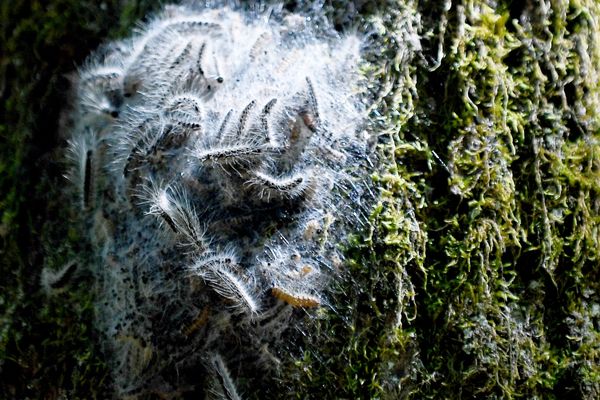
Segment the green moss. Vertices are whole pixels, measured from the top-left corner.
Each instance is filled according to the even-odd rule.
[[[380,24],[388,53],[367,71],[386,71],[374,77],[387,90],[378,103],[381,127],[375,130],[384,139],[381,151],[384,169],[373,179],[382,199],[372,212],[372,227],[363,237],[355,239],[348,252],[351,266],[339,300],[351,298],[349,308],[338,308],[319,324],[325,332],[333,328],[335,333],[313,342],[312,355],[299,365],[313,377],[308,383],[301,374],[293,388],[301,390],[300,397],[326,386],[330,397],[357,398],[561,398],[567,395],[591,400],[600,394],[598,375],[600,298],[598,291],[599,207],[598,60],[600,10],[594,1],[540,3],[464,1],[447,8],[432,1],[418,5],[402,1],[399,10],[409,9],[407,15],[387,17]],[[411,47],[393,44],[397,38],[408,38],[418,28],[423,50],[410,59]]]

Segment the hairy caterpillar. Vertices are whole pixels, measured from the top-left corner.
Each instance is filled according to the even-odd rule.
[[[213,389],[216,393],[221,395],[224,399],[231,400],[241,400],[241,397],[237,394],[237,389],[222,358],[219,354],[216,353],[211,356],[210,361],[214,374],[218,383],[217,387]]]
[[[321,301],[316,297],[308,294],[298,293],[293,293],[283,288],[279,287],[275,287],[271,289],[271,291],[274,297],[287,303],[294,307],[314,308],[321,306]]]
[[[329,254],[357,225],[354,202],[364,195],[363,185],[368,148],[366,135],[361,134],[365,108],[360,96],[359,63],[362,37],[338,32],[312,10],[293,15],[281,5],[257,6],[251,11],[183,2],[180,6],[168,6],[128,38],[108,44],[81,69],[71,112],[72,134],[69,159],[74,196],[83,221],[95,220],[94,226],[84,225],[93,253],[98,332],[103,332],[103,348],[113,375],[116,396],[152,393],[169,398],[199,384],[192,378],[199,368],[216,378],[215,394],[232,400],[240,397],[223,359],[238,371],[262,367],[253,355],[266,348],[278,355],[287,345],[284,332],[303,318],[293,308],[304,308],[309,314],[324,303],[331,280],[338,278]],[[342,191],[353,184],[352,197]],[[352,209],[353,215],[338,216]]]

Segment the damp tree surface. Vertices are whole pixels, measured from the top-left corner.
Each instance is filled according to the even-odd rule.
[[[282,11],[328,21],[339,36],[363,38],[353,94],[365,100],[354,108],[364,115],[365,138],[324,123],[332,118],[323,110],[332,92],[309,73],[294,77],[293,90],[234,97],[235,106],[212,114],[217,133],[222,125],[225,139],[195,140],[196,99],[186,95],[186,87],[168,88],[151,100],[154,108],[143,110],[159,119],[128,117],[129,109],[96,109],[107,117],[127,120],[119,126],[125,140],[114,146],[81,134],[76,142],[64,111],[78,85],[71,72],[95,69],[87,56],[102,43],[127,40],[139,19],[160,12],[145,2],[104,2],[98,5],[60,0],[46,6],[22,0],[1,6],[1,184],[0,398],[104,398],[129,394],[152,399],[170,385],[173,398],[187,393],[258,398],[592,398],[600,397],[599,124],[600,7],[593,1],[382,1],[285,4]],[[99,278],[84,255],[102,254],[88,227],[103,226],[95,216],[108,197],[132,207],[116,225],[140,220],[145,232],[163,232],[154,247],[180,243],[171,254],[154,253],[149,261],[165,256],[202,296],[162,310],[166,317],[137,325],[161,331],[159,322],[183,319],[175,334],[146,344],[126,328],[107,342],[110,323],[99,329],[103,310],[111,314],[120,294],[134,304],[140,295],[126,290],[129,282],[120,282],[114,299],[101,305],[95,289]],[[230,340],[212,342],[204,358],[194,360],[199,376],[184,375],[186,385],[178,386],[176,373],[155,373],[181,360],[169,360],[168,348],[205,346],[214,304],[259,331],[264,313],[275,308],[266,321],[282,331],[262,341],[232,339],[241,322],[218,325]],[[274,209],[301,216],[307,202],[322,210],[284,229],[301,239],[291,245],[255,239],[269,234]],[[207,78],[188,85],[227,85],[224,66],[215,66],[201,40],[175,45],[172,54],[193,53]],[[205,214],[195,203],[206,195],[220,212],[200,225],[182,223],[182,209]],[[298,136],[267,138],[292,114]],[[105,174],[92,174],[96,153],[119,160]],[[352,191],[356,176],[365,178],[358,186],[364,200],[352,210],[342,198]],[[140,370],[128,368],[107,353],[120,345]],[[174,182],[169,159],[184,154],[197,168],[179,167]],[[83,166],[70,182],[63,177],[77,164],[66,160],[68,149]],[[324,258],[305,263],[310,246],[322,249]],[[218,227],[234,211],[238,213],[231,233]],[[100,256],[103,263],[122,267],[124,256]],[[145,378],[119,382],[118,368]],[[301,144],[304,137],[324,138],[314,150]],[[260,144],[246,139],[248,131],[268,133]],[[184,179],[201,176],[205,185],[199,192]],[[138,70],[131,72],[122,87],[135,87]],[[364,146],[361,151],[346,146],[357,138]],[[350,135],[343,145],[334,141],[337,135]],[[267,265],[285,257],[287,267]],[[79,182],[81,197],[74,194],[71,182]],[[253,281],[246,298],[239,289]],[[327,224],[343,220],[341,231]],[[335,193],[325,201],[314,194]],[[125,249],[126,233],[116,245]],[[256,6],[250,12],[263,12],[268,8]],[[104,192],[113,187],[121,197]],[[350,214],[361,209],[364,219]],[[348,119],[351,110],[338,110]],[[155,92],[145,87],[142,97]],[[91,196],[93,187],[105,188]]]

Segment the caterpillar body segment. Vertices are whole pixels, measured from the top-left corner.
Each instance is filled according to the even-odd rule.
[[[192,49],[193,44],[191,40],[189,40],[185,46],[174,59],[169,67],[170,70],[173,70],[182,66],[189,57]]]
[[[267,151],[264,147],[253,144],[236,144],[232,145],[216,146],[215,147],[204,149],[199,149],[192,154],[202,163],[230,165],[241,164],[256,161]]]
[[[202,100],[193,94],[182,93],[168,98],[163,110],[165,116],[170,122],[195,130],[200,129],[202,118]]]
[[[306,77],[308,100],[308,104],[309,106],[307,110],[301,114],[304,124],[313,132],[321,125],[319,110],[317,99],[312,81],[310,78]]]
[[[273,287],[271,290],[272,295],[278,299],[294,307],[311,308],[315,308],[321,306],[321,300],[317,297],[309,294],[299,293],[295,293],[281,287]]]
[[[252,318],[258,314],[260,310],[260,304],[256,296],[254,289],[249,281],[240,277],[231,266],[223,263],[209,265],[203,269],[196,269],[196,274],[204,280],[211,288],[231,305],[234,310],[245,313]]]
[[[196,58],[196,69],[199,75],[204,76],[204,71],[202,67],[202,62],[206,47],[206,43],[204,40],[201,45],[198,51]]]
[[[197,252],[203,252],[207,249],[208,243],[206,236],[206,229],[201,224],[194,208],[189,202],[187,193],[181,188],[174,186],[169,186],[161,188],[151,180],[146,188],[142,189],[142,195],[143,203],[149,204],[147,214],[156,216],[162,220],[170,229],[174,235],[180,239],[180,243],[185,246],[194,248]]]
[[[222,138],[225,132],[225,130],[233,112],[232,108],[226,114],[222,121],[219,129],[216,136],[218,138]]]
[[[213,393],[223,399],[228,400],[241,400],[241,398],[226,366],[222,358],[218,353],[214,353],[210,358],[210,365],[217,383],[213,388]]]
[[[79,79],[79,89],[82,90],[92,88],[102,88],[110,90],[115,90],[121,87],[120,81],[123,75],[123,71],[122,67],[116,66],[110,66],[97,66],[83,71]]]
[[[274,176],[262,171],[254,171],[251,178],[247,183],[248,186],[252,187],[256,190],[260,197],[268,201],[272,199],[293,199],[301,197],[308,197],[314,190],[316,182],[311,172],[301,172],[285,176]]]
[[[245,131],[247,122],[248,122],[249,116],[252,109],[256,106],[256,102],[257,101],[253,100],[245,107],[240,115],[238,126],[236,134],[236,137],[242,137],[242,136]]]
[[[277,98],[273,98],[264,106],[260,116],[260,122],[261,130],[266,136],[268,142],[274,142],[271,134],[269,129],[268,118],[271,113],[277,102]]]
[[[182,332],[185,336],[190,337],[204,326],[205,326],[209,318],[210,312],[208,305],[201,311],[191,323],[183,327]]]
[[[71,164],[70,172],[64,176],[75,185],[77,191],[77,196],[80,210],[89,211],[95,200],[98,169],[99,153],[99,145],[96,133],[92,130],[87,130],[85,135],[79,137],[68,142],[69,146],[68,158]]]
[[[189,270],[199,275],[203,273],[203,271],[210,269],[217,269],[223,266],[226,268],[235,268],[238,264],[238,259],[233,251],[223,251],[225,252],[213,253],[209,253],[204,255],[200,258],[194,261],[194,263]]]

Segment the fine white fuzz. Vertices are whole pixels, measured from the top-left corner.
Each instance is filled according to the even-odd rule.
[[[40,284],[44,292],[48,295],[62,291],[73,277],[77,270],[78,265],[76,261],[74,260],[65,265],[57,271],[53,271],[48,268],[43,268],[40,279]]]
[[[147,214],[155,216],[174,234],[180,237],[182,245],[192,247],[197,251],[204,252],[207,247],[205,236],[205,229],[201,224],[194,208],[189,202],[186,192],[182,189],[176,186],[169,186],[161,187],[154,182],[150,181],[141,196],[142,202],[149,205]]]
[[[191,154],[195,157],[202,163],[206,163],[216,165],[232,165],[248,163],[259,159],[261,155],[265,153],[265,147],[251,143],[246,144],[231,144],[219,146],[215,146],[206,148],[198,148]]]
[[[190,378],[207,357],[218,384],[214,394],[223,399],[239,399],[239,394],[220,354],[235,354],[236,369],[263,368],[256,355],[264,348],[278,355],[288,353],[285,331],[325,302],[330,282],[337,278],[340,265],[330,256],[357,224],[366,195],[368,140],[362,125],[365,118],[359,71],[361,36],[336,31],[315,10],[292,14],[281,5],[249,7],[255,12],[209,7],[223,2],[185,2],[166,7],[126,39],[105,45],[79,70],[69,122],[73,133],[69,145],[70,174],[77,210],[93,251],[93,276],[97,279],[96,328],[104,334],[103,349],[113,374],[116,396],[183,397],[178,391],[199,384]],[[73,269],[65,268],[55,273],[44,272],[45,291],[61,286]]]
[[[308,196],[314,187],[314,179],[312,175],[312,171],[306,171],[284,176],[273,176],[268,173],[261,171],[255,171],[252,178],[246,184],[255,187],[258,192],[260,197],[265,198],[267,202],[272,199],[286,198],[291,199],[301,196]]]
[[[122,66],[118,64],[103,64],[93,63],[86,68],[82,70],[79,77],[78,86],[78,100],[76,105],[80,113],[84,115],[88,122],[96,125],[100,125],[113,122],[119,115],[119,108],[121,105],[120,95],[122,84],[123,73],[124,73]]]
[[[218,353],[213,353],[209,360],[210,365],[217,383],[213,387],[212,393],[222,399],[229,400],[241,400],[241,398],[237,392],[237,389],[222,358]]]
[[[79,84],[80,84],[80,91],[92,87],[101,87],[110,90],[116,90],[120,88],[120,80],[123,74],[123,67],[107,65],[105,66],[100,65],[95,67],[89,67],[81,72]]]
[[[163,109],[163,112],[165,116],[170,122],[194,129],[200,129],[202,116],[201,112],[202,106],[202,99],[192,94],[184,93],[172,96],[167,99]]]
[[[192,268],[195,274],[209,284],[215,292],[231,303],[232,308],[245,312],[251,317],[255,315],[259,312],[260,308],[258,301],[255,297],[254,291],[248,279],[244,280],[238,276],[235,270],[238,266],[231,255],[225,254],[221,255],[215,255],[197,260],[194,264]]]

